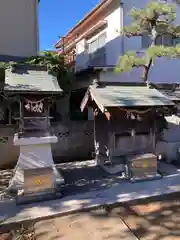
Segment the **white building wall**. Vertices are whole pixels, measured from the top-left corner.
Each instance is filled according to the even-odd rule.
[[[76,71],[78,71],[86,68],[87,67],[87,63],[89,58],[88,56],[88,52],[86,50],[86,42],[84,38],[83,39],[79,41],[76,45]]]
[[[154,64],[151,69],[149,76],[149,80],[154,83],[157,82],[165,83],[180,82],[179,74],[180,64],[180,60],[172,60],[165,58],[158,58],[154,63]],[[139,52],[143,51],[143,50],[141,46],[141,37],[133,37],[129,38],[126,38],[124,42],[126,43],[124,45],[125,51],[131,50],[134,50]],[[142,8],[144,7],[151,1],[147,0],[137,0],[139,1],[133,0],[127,0],[129,1],[124,1],[124,12],[128,12],[133,8],[131,7]],[[131,71],[130,77],[137,81],[140,79],[142,73],[142,69],[138,69]],[[178,5],[177,8],[177,18],[175,22],[180,25],[180,8]],[[125,14],[124,23],[125,26],[131,23],[131,18]],[[173,2],[172,0],[168,0],[168,4]]]
[[[122,30],[123,22],[122,24],[121,11],[122,13],[121,8],[119,4],[119,8],[115,9],[110,15],[105,18],[108,24],[107,23],[107,28],[106,30],[107,34],[106,51],[107,61],[107,65],[116,65],[118,59],[121,54],[122,50],[122,45],[121,41],[120,32]]]
[[[140,54],[144,54],[145,49],[142,49],[141,42],[141,37],[133,37],[129,38],[120,36],[120,32],[123,26],[123,21],[125,26],[129,24],[133,21],[127,14],[132,8],[132,7],[141,8],[145,7],[150,0],[126,0],[123,4],[123,11],[120,2],[118,6],[112,10],[108,12],[108,15],[103,19],[107,21],[107,27],[105,30],[107,34],[106,47],[106,53],[107,57],[106,64],[107,66],[111,66],[116,65],[120,55],[129,50],[136,51]],[[175,83],[180,82],[179,72],[180,66],[180,60],[176,59],[157,58],[154,63],[150,70],[149,77],[150,82],[157,83]],[[118,82],[120,81],[139,82],[143,80],[141,78],[143,70],[142,68],[135,68],[130,72],[118,74],[113,71],[102,72],[100,75],[100,79],[103,81],[111,81]],[[77,43],[77,57],[76,61],[77,70],[87,68],[88,58],[88,53],[85,47],[85,39],[84,39]],[[180,16],[179,12],[180,8],[178,5],[177,7],[177,16],[176,23],[180,24]],[[168,2],[173,2],[173,0],[169,0]]]
[[[23,57],[35,55],[38,50],[38,15],[37,17],[38,0],[0,0],[0,30],[1,34],[0,41],[0,55],[4,55],[21,56]]]
[[[106,61],[107,65],[116,65],[117,61],[117,60],[121,54],[122,50],[122,45],[121,41],[120,32],[122,28],[122,13],[121,15],[122,10],[120,7],[120,1],[115,1],[113,6],[112,7],[112,11],[108,10],[107,16],[103,19],[101,19],[107,21],[107,27],[104,31],[105,31],[107,35],[106,44],[106,54],[107,58]],[[79,70],[87,67],[88,61],[89,60],[88,53],[86,49],[86,42],[85,38],[76,43],[76,69]],[[97,37],[100,34],[96,34],[98,35],[92,37],[92,39]],[[89,41],[91,40],[90,38]]]
[[[156,59],[152,67],[151,68],[149,75],[149,81],[155,83],[179,83],[180,81],[179,72],[180,74],[180,59],[175,59],[159,58],[157,59]],[[118,74],[116,74],[112,71],[104,72],[101,73],[101,78],[99,78],[103,81],[116,81],[114,82],[124,81],[135,82],[142,81],[141,79],[143,68],[138,68],[140,69],[135,68],[130,72]],[[132,7],[141,8],[145,7],[150,0],[126,0],[123,5],[124,19],[124,26],[131,24],[132,20],[126,13],[132,9]],[[142,50],[141,43],[141,37],[132,37],[128,38],[126,37],[122,37],[125,39],[122,39],[124,47],[124,52],[131,51],[136,51],[141,54],[145,53],[143,48]],[[180,25],[180,6],[177,6],[177,18],[175,22]],[[168,0],[169,3],[173,2],[173,0]]]

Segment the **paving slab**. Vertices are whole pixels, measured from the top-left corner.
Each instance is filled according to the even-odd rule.
[[[136,236],[141,240],[180,240],[180,199],[179,194],[173,194],[175,195],[168,196],[164,198],[159,201],[142,201],[138,203],[129,203],[113,208],[112,212],[116,212]]]
[[[176,174],[171,176],[167,176],[161,179],[147,182],[142,182],[134,183],[126,182],[118,184],[108,189],[99,191],[95,191],[66,197],[57,200],[30,204],[26,205],[16,206],[15,200],[0,201],[0,221],[2,225],[8,224],[17,223],[30,220],[38,220],[72,213],[105,205],[110,204],[121,203],[139,199],[144,199],[149,197],[153,197],[171,193],[180,192],[180,174]]]
[[[35,227],[35,231],[36,239],[39,240],[49,239],[58,240],[60,239],[65,240],[82,240],[86,239],[93,240],[105,240],[103,239],[112,240],[117,240],[121,239],[128,240],[138,240],[132,233],[129,229],[120,218],[111,214],[107,214],[104,209],[99,211],[95,210],[97,211],[92,211],[88,213],[79,213],[74,215],[42,221],[35,224],[34,229]]]

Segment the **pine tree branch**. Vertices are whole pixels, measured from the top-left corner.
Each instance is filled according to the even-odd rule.
[[[136,21],[137,20],[146,21],[150,21],[154,20],[156,21],[161,15],[162,20],[166,19],[166,21],[170,23],[171,22],[175,20],[176,16],[176,5],[174,4],[170,4],[154,1],[153,1],[148,4],[147,4],[145,8],[141,9],[134,8],[127,14],[131,17]]]
[[[176,58],[180,58],[180,45],[178,45],[175,47],[168,47],[161,45],[159,46],[155,46],[151,47],[147,50],[148,54],[148,56],[154,60],[157,57],[161,57]]]
[[[176,16],[176,5],[174,4],[170,4],[155,2],[151,2],[143,9],[139,9],[133,8],[128,14],[133,20],[131,25],[128,26],[123,29],[123,34],[127,36],[127,37],[136,36],[141,36],[145,33],[150,32],[153,26],[156,25],[158,34],[162,34],[162,30],[164,32],[168,32],[171,34],[178,31],[176,31],[176,26],[170,28],[170,24],[175,20]]]
[[[123,31],[123,35],[124,35],[128,37],[135,36],[142,36],[144,33],[149,32],[148,26],[141,26],[140,23],[136,22],[135,22],[130,25],[126,27],[124,27]]]
[[[128,51],[130,52],[126,52],[126,54],[120,57],[119,61],[115,70],[117,72],[127,72],[132,70],[132,68],[137,67],[137,68],[142,67],[146,66],[145,65],[145,58],[141,57],[138,57],[137,53],[132,51]]]
[[[176,0],[174,1],[178,4],[180,4],[180,0]]]
[[[143,67],[143,73],[142,77],[145,82],[148,81],[148,75],[153,62],[155,58],[159,57],[180,58],[180,46],[171,47],[159,46],[156,45],[158,38],[163,35],[170,35],[173,39],[180,38],[180,26],[173,23],[176,18],[176,4],[170,4],[157,2],[153,1],[148,4],[144,9],[139,9],[133,8],[129,13],[129,15],[132,19],[132,24],[128,26],[123,29],[123,34],[128,37],[135,36],[141,36],[146,33],[148,34],[151,40],[151,44],[144,57],[138,57],[137,53],[133,52],[128,52],[123,56],[121,56],[116,69],[116,72],[124,72],[131,71],[135,67],[140,68],[138,67]],[[180,4],[180,0],[176,0],[176,3]]]
[[[144,69],[142,77],[143,81],[146,82],[148,81],[148,77],[151,66],[153,62],[152,58],[150,58],[148,62],[144,67]]]

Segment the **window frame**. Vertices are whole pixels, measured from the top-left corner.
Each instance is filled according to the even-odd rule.
[[[97,35],[87,41],[87,51],[89,55],[89,61],[90,61],[92,65],[98,65],[98,64],[102,65],[106,65],[106,47],[107,37],[107,33],[108,32],[104,31],[102,32],[101,32]],[[92,63],[97,60],[97,62],[102,61],[97,59],[101,59],[103,56],[103,60],[104,59],[102,64],[98,63]],[[93,47],[92,49],[91,45],[96,42],[96,49],[95,46],[93,51],[92,52]]]
[[[93,54],[93,53],[97,52],[98,49],[103,48],[106,44],[107,37],[107,33],[108,32],[105,31],[101,32],[101,33],[97,35],[93,38],[89,40],[87,40],[87,50],[89,54]],[[97,46],[96,50],[92,52],[90,50],[90,45],[95,42],[96,42],[98,43]],[[99,47],[99,42],[100,36],[101,38],[104,34],[105,38],[104,43],[100,46]]]
[[[174,45],[174,40],[172,36],[168,34],[164,34],[160,36],[159,36],[156,41],[156,45],[159,46],[159,45],[168,46],[174,46],[175,44]],[[146,49],[150,47],[150,41],[147,40],[151,38],[150,37],[148,33],[144,33],[141,37],[141,47],[142,49]],[[170,41],[168,42],[170,43],[165,43],[166,40],[165,37],[171,37]],[[144,43],[143,40],[143,36],[144,38]],[[146,43],[145,45],[145,41],[146,39]]]

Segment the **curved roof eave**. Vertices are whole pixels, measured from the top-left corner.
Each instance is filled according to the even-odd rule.
[[[103,0],[94,8],[81,20],[70,30],[68,32],[65,36],[66,36],[66,38],[70,36],[71,33],[72,35],[74,31],[87,20],[88,20],[88,18],[92,16],[94,14],[100,9],[101,9],[101,7],[105,6],[103,5],[109,2],[110,3],[113,1],[111,0]],[[61,38],[60,41],[59,39],[55,45],[55,48],[60,48],[63,43],[61,42],[63,42]]]

